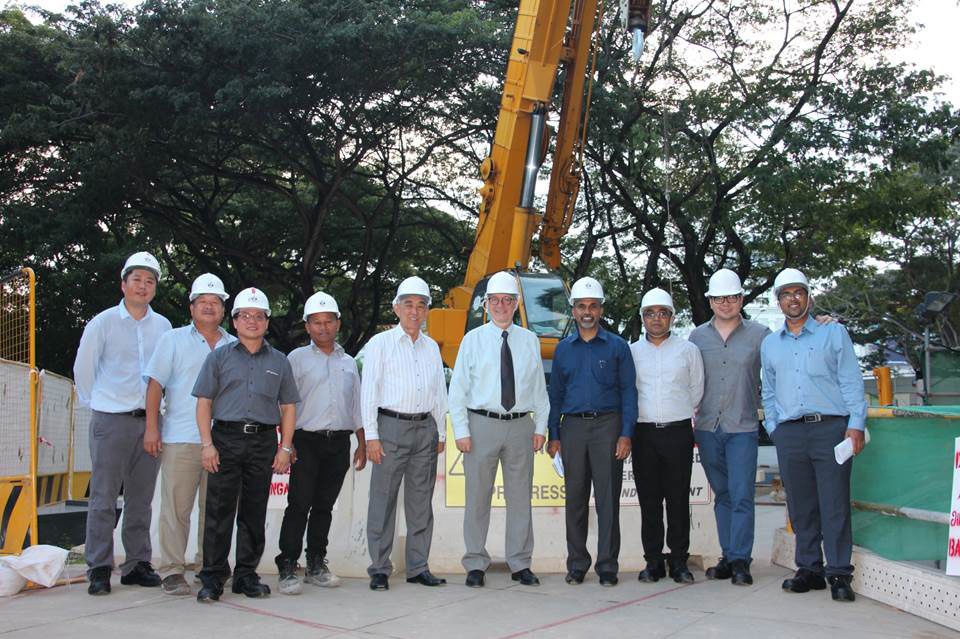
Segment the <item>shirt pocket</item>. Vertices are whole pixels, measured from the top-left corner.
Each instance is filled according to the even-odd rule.
[[[613,386],[615,382],[617,362],[611,359],[603,358],[597,358],[592,360],[590,365],[592,374],[595,381],[602,386],[606,387]]]
[[[279,371],[274,371],[267,369],[254,380],[253,387],[254,392],[265,396],[275,401],[278,397],[281,381],[281,375]]]
[[[807,357],[807,373],[812,377],[826,377],[830,375],[831,369],[827,360],[830,352],[812,348],[808,348]]]

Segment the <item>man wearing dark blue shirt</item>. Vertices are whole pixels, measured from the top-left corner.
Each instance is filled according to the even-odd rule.
[[[623,461],[629,454],[638,410],[635,366],[627,343],[621,338],[600,328],[604,299],[601,285],[593,278],[583,277],[571,287],[572,315],[578,330],[560,342],[555,351],[549,389],[550,405],[548,453],[553,457],[562,453],[566,498],[565,507],[568,554],[566,583],[581,584],[591,564],[591,557],[586,548],[591,482],[593,486],[598,525],[598,547],[595,568],[602,586],[615,586],[618,582],[618,558],[620,546],[619,509]]]

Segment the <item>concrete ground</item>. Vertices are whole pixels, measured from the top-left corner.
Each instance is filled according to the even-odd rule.
[[[302,596],[278,595],[274,575],[264,578],[276,593],[268,599],[252,600],[228,592],[218,604],[199,605],[193,597],[170,597],[155,589],[121,586],[115,574],[111,596],[88,597],[85,583],[23,593],[0,600],[0,636],[4,639],[133,637],[141,639],[182,636],[247,636],[262,639],[293,636],[410,639],[428,637],[466,639],[479,638],[619,636],[693,638],[722,637],[786,639],[833,635],[849,638],[954,638],[960,636],[949,629],[862,597],[852,604],[832,603],[828,591],[798,595],[781,592],[780,583],[789,571],[769,563],[773,529],[783,524],[783,507],[759,506],[753,587],[735,587],[726,582],[706,582],[701,570],[695,570],[696,584],[681,586],[667,579],[655,584],[638,583],[635,573],[622,573],[619,587],[600,588],[594,573],[580,586],[567,586],[560,574],[541,575],[543,585],[535,589],[514,584],[505,570],[490,571],[485,589],[464,588],[462,575],[447,575],[450,584],[439,589],[407,584],[401,576],[393,576],[389,592],[370,592],[365,579],[345,579],[341,587],[327,590],[305,585]]]

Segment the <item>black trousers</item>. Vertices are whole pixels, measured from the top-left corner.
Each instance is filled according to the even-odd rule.
[[[301,554],[306,530],[306,553],[308,558],[325,558],[332,517],[332,510],[340,491],[346,474],[350,467],[350,431],[338,431],[332,436],[300,429],[294,432],[293,442],[299,458],[292,467],[289,483],[288,504],[285,510],[279,537],[280,554],[276,556],[276,561],[287,560],[297,561]]]
[[[560,429],[561,453],[564,468],[566,536],[568,554],[567,569],[586,572],[590,568],[591,558],[587,548],[589,505],[592,484],[596,511],[598,544],[595,569],[598,574],[617,573],[620,544],[619,503],[622,482],[623,462],[615,458],[616,444],[621,431],[621,418],[619,413],[612,413],[595,419],[588,419],[564,416]]]
[[[685,560],[689,557],[690,517],[689,506],[694,440],[694,433],[688,422],[686,426],[669,426],[661,429],[651,425],[637,425],[632,443],[633,468],[641,514],[641,538],[646,561],[665,559],[664,546],[663,506],[665,501],[667,517],[666,543],[670,549],[670,559]]]
[[[272,474],[272,465],[277,449],[277,435],[275,429],[255,434],[244,434],[241,430],[216,424],[212,431],[212,440],[220,459],[219,471],[208,475],[203,545],[203,568],[200,576],[206,585],[212,581],[222,584],[231,573],[228,561],[235,518],[237,529],[236,538],[237,542],[234,581],[255,572],[265,547],[265,520]]]

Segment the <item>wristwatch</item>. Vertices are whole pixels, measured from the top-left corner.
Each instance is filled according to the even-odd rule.
[[[281,450],[289,454],[292,454],[293,450],[291,447],[280,446]]]

